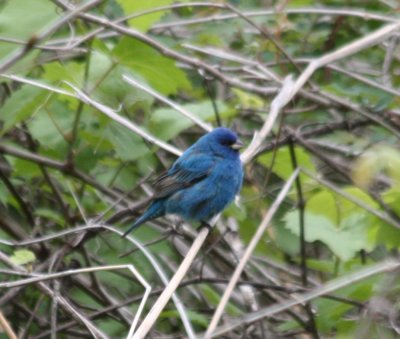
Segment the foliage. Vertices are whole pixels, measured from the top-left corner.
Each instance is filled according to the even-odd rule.
[[[229,1],[249,22],[218,1],[195,6],[187,1],[155,0],[108,0],[84,11],[98,19],[80,13],[54,31],[48,29],[62,20],[64,9],[58,0],[0,0],[0,237],[0,284],[32,276],[102,265],[132,265],[158,294],[165,284],[147,256],[151,254],[170,278],[195,238],[194,229],[168,218],[145,224],[133,236],[148,252],[117,235],[116,230],[124,230],[144,209],[153,179],[177,158],[160,143],[164,141],[182,151],[205,132],[201,126],[150,93],[126,83],[125,75],[182,107],[194,117],[214,126],[221,124],[235,128],[247,146],[270,115],[270,104],[282,86],[282,79],[291,73],[296,79],[310,61],[344,47],[359,38],[367,36],[399,17],[396,1],[295,0],[291,1]],[[334,278],[343,278],[395,256],[400,245],[399,109],[400,52],[395,35],[387,37],[318,70],[285,108],[247,167],[240,205],[227,208],[177,293],[187,311],[187,316],[197,334],[205,332],[237,263],[284,183],[290,178],[296,165],[304,169],[286,197],[241,275],[241,280],[224,311],[232,320],[298,297],[290,294],[327,285]],[[70,305],[108,337],[125,337],[145,289],[132,271],[106,269],[102,272],[74,274],[60,279],[8,289],[0,286],[0,310],[13,330],[22,337],[46,337],[56,330],[61,338],[88,336],[88,329],[72,315]],[[400,333],[398,272],[362,278],[327,296],[316,296],[309,304],[288,308],[278,316],[265,318],[249,327],[237,327],[225,337],[318,337],[371,337],[394,338]],[[151,334],[165,336],[186,336],[185,328],[175,304],[167,304]],[[98,227],[88,231],[85,226],[110,225],[114,231]],[[156,300],[150,297],[145,306],[145,314]],[[103,114],[109,108],[117,118]],[[87,101],[74,87],[90,97]],[[132,123],[129,127],[121,119]]]

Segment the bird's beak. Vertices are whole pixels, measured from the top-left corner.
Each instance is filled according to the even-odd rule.
[[[232,149],[237,150],[241,149],[244,145],[241,140],[237,139],[237,141],[232,145],[231,146]]]

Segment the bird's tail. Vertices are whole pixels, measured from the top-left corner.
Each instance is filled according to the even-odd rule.
[[[148,221],[156,218],[161,216],[165,214],[165,209],[163,205],[163,202],[159,200],[155,201],[154,201],[144,213],[144,214],[135,221],[122,236],[122,237],[126,237],[129,233],[144,223]]]

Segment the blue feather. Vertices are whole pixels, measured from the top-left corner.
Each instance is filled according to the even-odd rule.
[[[147,221],[169,214],[180,215],[184,220],[206,222],[226,208],[240,190],[243,178],[243,171],[238,150],[242,144],[234,132],[226,128],[220,127],[205,135],[183,153],[165,174],[161,175],[156,181],[154,187],[154,194],[152,202],[142,216],[138,218],[130,228],[125,232],[124,236]]]

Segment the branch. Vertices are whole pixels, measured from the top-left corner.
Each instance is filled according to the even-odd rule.
[[[330,293],[347,286],[352,285],[362,280],[378,274],[394,271],[400,267],[400,261],[392,259],[387,259],[382,262],[347,275],[343,277],[333,280],[309,292],[296,295],[296,298],[289,301],[283,302],[244,316],[239,319],[219,328],[218,327],[211,337],[219,337],[228,332],[240,326],[247,325],[264,318],[273,316],[294,306],[296,306]]]
[[[366,48],[378,43],[392,33],[400,28],[400,21],[392,24],[387,25],[380,29],[349,44],[344,46],[333,52],[325,55],[310,62],[306,69],[302,72],[294,83],[288,76],[284,82],[281,90],[271,104],[270,112],[260,132],[255,134],[252,142],[242,155],[242,159],[243,163],[247,163],[257,152],[262,143],[271,130],[280,110],[292,100],[314,73],[317,70],[321,67],[356,53]],[[379,123],[397,135],[398,135],[397,131],[383,123],[378,119]],[[370,115],[367,116],[375,121],[376,119]]]
[[[295,14],[305,14],[307,15],[312,14],[321,15],[344,16],[350,16],[359,17],[365,20],[373,20],[385,22],[397,22],[397,18],[363,10],[359,10],[354,8],[333,8],[325,7],[321,8],[309,7],[303,8],[286,8],[282,11],[275,10],[277,9],[248,11],[242,13],[247,17],[252,17],[284,14],[288,15]],[[203,23],[220,21],[233,19],[237,19],[240,15],[233,13],[231,14],[220,14],[193,19],[179,20],[174,20],[173,22],[159,23],[152,26],[152,30],[166,29],[168,28],[179,27]]]

